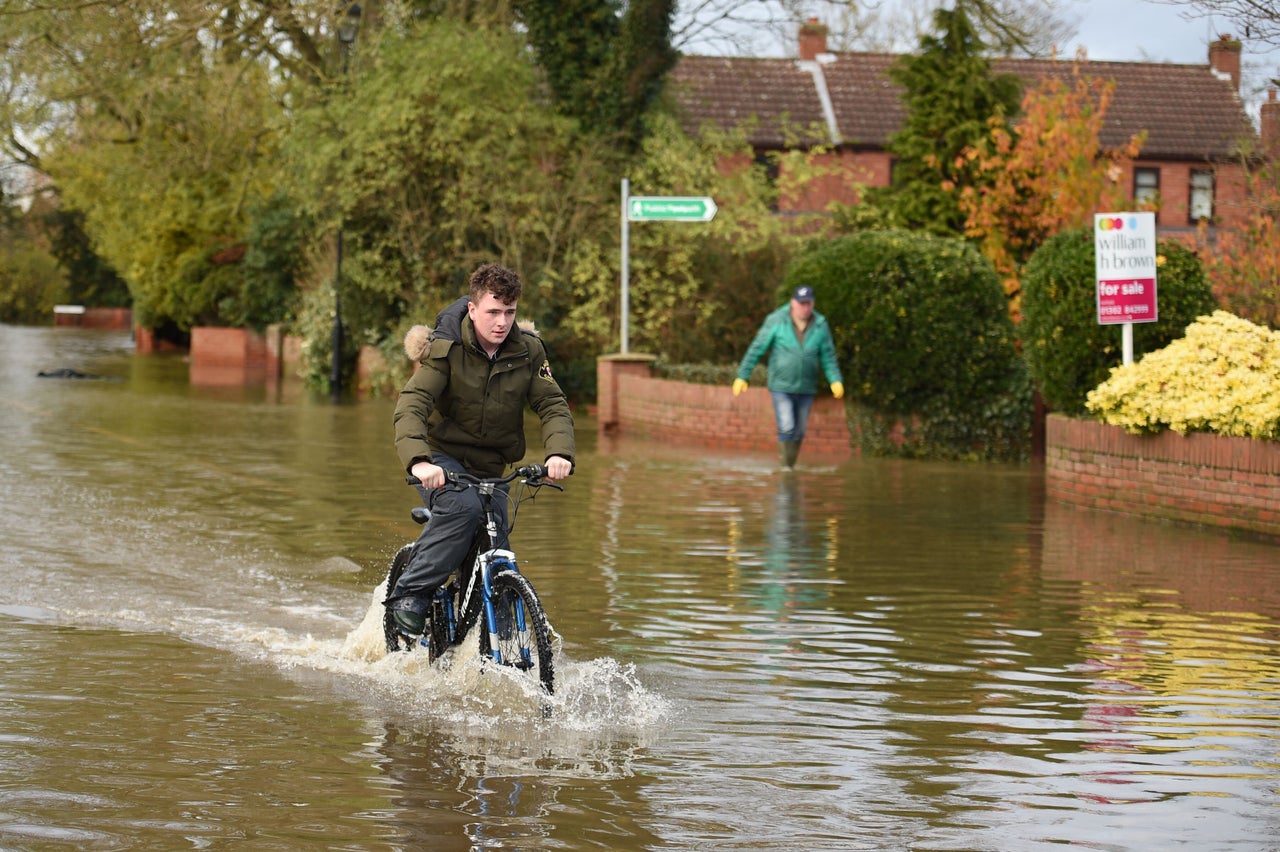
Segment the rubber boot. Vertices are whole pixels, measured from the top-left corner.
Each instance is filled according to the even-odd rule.
[[[798,446],[797,442],[791,441],[780,441],[779,448],[780,461],[783,469],[790,470],[794,468],[796,458],[798,451]]]

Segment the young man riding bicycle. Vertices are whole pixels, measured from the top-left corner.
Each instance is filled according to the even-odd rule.
[[[422,633],[431,596],[463,562],[484,516],[476,491],[446,484],[445,471],[466,472],[479,477],[500,476],[507,465],[520,461],[525,455],[524,409],[527,404],[540,418],[548,480],[562,480],[573,472],[575,450],[573,419],[565,395],[553,377],[543,343],[535,333],[517,328],[515,315],[523,284],[515,272],[491,263],[477,268],[470,278],[470,294],[439,313],[428,350],[422,354],[419,367],[401,393],[394,415],[396,451],[407,472],[421,483],[420,491],[432,515],[420,536],[412,558],[393,589],[388,589],[386,603],[399,627],[411,634]],[[506,499],[497,502],[506,529]]]

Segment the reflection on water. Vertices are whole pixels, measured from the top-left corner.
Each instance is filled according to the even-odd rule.
[[[546,721],[519,682],[482,669],[470,644],[444,668],[381,652],[376,588],[395,549],[416,532],[390,441],[390,401],[333,406],[294,388],[191,387],[181,357],[135,358],[126,335],[0,328],[0,430],[5,436],[0,527],[0,843],[1,848],[179,848],[248,840],[252,848],[615,849],[1032,849],[1069,844],[1101,849],[1272,849],[1277,828],[1280,602],[1275,546],[1048,504],[1035,469],[862,459],[779,474],[772,460],[597,435],[584,416],[581,465],[563,494],[546,492],[520,509],[513,540],[562,640],[555,713]],[[67,367],[102,375],[104,380],[40,380],[37,371]]]

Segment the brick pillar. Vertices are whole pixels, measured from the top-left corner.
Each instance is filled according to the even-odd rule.
[[[268,380],[279,379],[282,371],[284,340],[283,328],[278,324],[270,324],[264,331],[265,345],[264,366]]]
[[[598,427],[601,431],[610,432],[615,431],[619,425],[618,379],[619,375],[635,375],[646,377],[650,375],[651,367],[657,356],[638,354],[619,354],[600,356],[597,361],[597,417]]]

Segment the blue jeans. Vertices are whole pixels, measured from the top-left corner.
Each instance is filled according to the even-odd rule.
[[[798,443],[802,442],[806,433],[807,423],[815,397],[815,394],[800,394],[771,391],[778,433],[778,442],[792,441]]]

